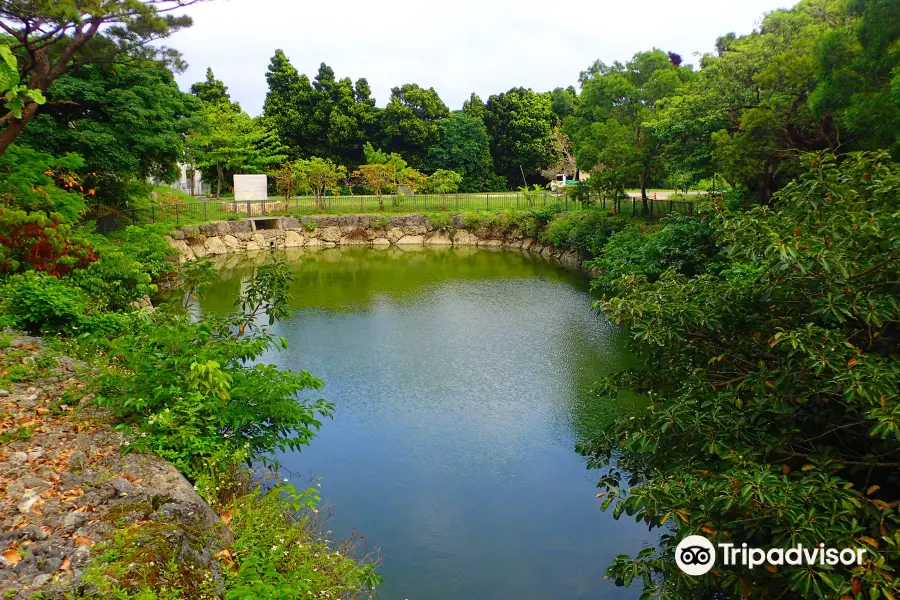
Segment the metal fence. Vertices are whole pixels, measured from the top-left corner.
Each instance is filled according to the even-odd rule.
[[[120,209],[94,219],[97,233],[105,234],[128,226],[155,223],[185,224],[263,216],[309,216],[326,214],[395,213],[476,210],[535,210],[557,204],[563,211],[582,208],[582,204],[570,200],[567,196],[548,193],[538,194],[505,193],[396,196],[327,196],[318,199],[312,196],[293,197],[289,200],[276,198],[259,201],[237,201],[227,198],[186,203],[152,205],[144,208]],[[691,216],[694,211],[694,202],[688,201],[649,198],[646,210],[640,198],[609,199],[601,197],[590,197],[588,204],[620,214],[657,219],[674,212]]]

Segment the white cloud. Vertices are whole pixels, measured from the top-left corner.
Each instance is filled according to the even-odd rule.
[[[386,104],[391,88],[408,82],[435,88],[450,109],[458,109],[473,90],[483,98],[519,85],[544,92],[558,86],[577,85],[577,75],[595,60],[624,61],[638,51],[656,47],[681,54],[689,62],[696,61],[691,53],[712,51],[715,38],[731,31],[749,33],[765,12],[790,5],[789,0],[683,0],[675,3],[658,0],[572,0],[560,3],[531,0],[463,0],[441,4],[407,0],[382,1],[342,0],[312,3],[289,0],[215,0],[188,8],[195,26],[175,35],[166,43],[180,50],[191,67],[177,79],[184,89],[203,78],[207,66],[228,86],[232,96],[251,114],[259,114],[266,92],[265,71],[276,48],[284,49],[296,68],[314,78],[321,61],[332,67],[337,77],[367,78],[379,105]]]

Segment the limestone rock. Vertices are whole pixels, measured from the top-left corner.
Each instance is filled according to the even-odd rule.
[[[402,229],[398,227],[393,227],[387,230],[386,235],[387,239],[393,244],[394,244],[405,235]]]
[[[304,245],[306,241],[305,237],[299,232],[294,230],[285,230],[284,246],[288,248],[300,247]]]
[[[328,242],[335,243],[339,242],[342,236],[340,228],[336,226],[326,226],[328,227],[321,228],[317,237],[324,242]]]
[[[398,240],[396,243],[398,245],[424,245],[425,240],[424,236],[420,235],[406,235]]]
[[[240,250],[242,246],[241,242],[234,236],[229,234],[221,237],[221,241],[227,249],[227,250],[231,252]]]
[[[477,245],[478,239],[475,235],[470,232],[466,230],[460,230],[456,232],[453,241],[453,245],[458,246],[462,246]]]
[[[224,254],[228,253],[228,249],[219,237],[211,237],[206,240],[204,245],[208,255],[211,256]]]
[[[426,237],[424,243],[429,246],[449,246],[454,244],[447,232],[442,231],[438,231]]]

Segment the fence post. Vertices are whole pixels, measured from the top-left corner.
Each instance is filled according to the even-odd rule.
[[[636,213],[635,211],[636,207],[636,198],[632,198],[632,216],[634,217]]]
[[[207,202],[205,201],[203,202],[204,210],[204,221],[207,221],[208,219],[207,206]]]
[[[151,204],[151,222],[154,223],[155,223],[155,205]]]
[[[252,215],[251,210],[251,204],[249,200],[246,202],[247,206],[247,216],[249,219]]]
[[[654,219],[653,218],[654,212],[654,203],[656,194],[654,194],[654,198],[650,200],[650,220]]]
[[[238,213],[237,208],[236,201],[233,201],[233,214],[236,216]]]

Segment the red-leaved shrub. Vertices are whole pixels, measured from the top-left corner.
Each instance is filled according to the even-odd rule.
[[[27,213],[23,211],[0,208],[0,273],[7,274],[31,270],[44,272],[57,277],[69,274],[76,268],[83,268],[100,258],[90,246],[72,237],[71,227],[62,221],[61,215],[48,216],[42,213]]]

